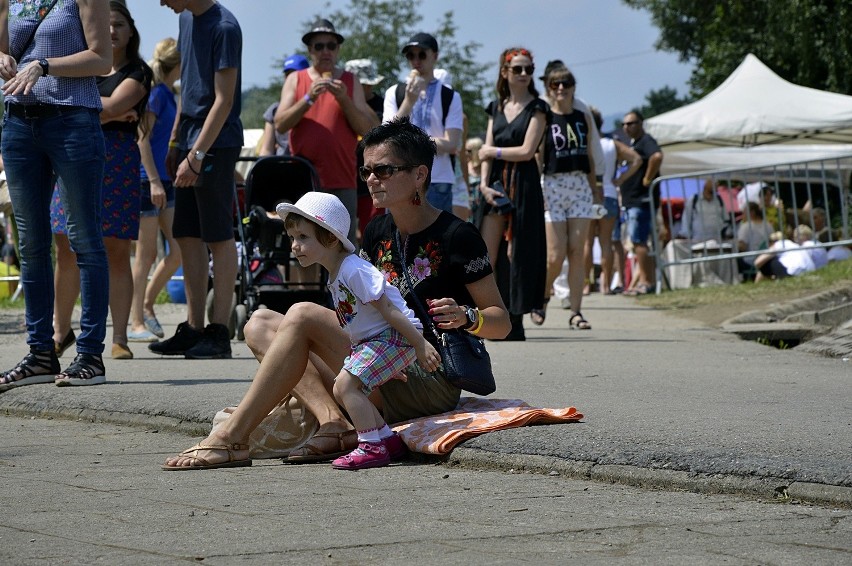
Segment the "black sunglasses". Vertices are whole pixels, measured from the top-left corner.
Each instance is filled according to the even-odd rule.
[[[570,88],[576,85],[576,81],[569,79],[563,79],[559,80],[554,80],[549,83],[549,87],[553,90],[557,90],[561,86],[566,89]]]
[[[378,180],[388,180],[395,172],[412,169],[418,167],[418,165],[404,165],[400,166],[385,164],[381,164],[371,167],[363,166],[359,168],[359,174],[362,180],[366,182],[372,173]]]
[[[318,42],[313,44],[313,50],[319,52],[324,50],[333,51],[337,50],[339,44],[333,41],[322,43],[324,42]]]
[[[532,76],[535,69],[534,65],[523,66],[521,65],[515,65],[507,67],[510,69],[511,73],[515,75],[521,75],[524,71],[526,75]]]
[[[427,52],[425,51],[420,51],[416,53],[412,51],[408,51],[406,54],[406,58],[410,61],[416,59],[414,58],[419,58],[421,61],[426,59],[427,57]]]

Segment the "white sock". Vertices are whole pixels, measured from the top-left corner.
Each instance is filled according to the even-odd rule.
[[[378,429],[374,428],[362,431],[358,431],[358,439],[359,443],[362,442],[374,443],[379,443],[381,440]]]
[[[394,434],[393,430],[386,424],[380,429],[378,429],[378,434],[379,436],[382,440],[391,436]]]

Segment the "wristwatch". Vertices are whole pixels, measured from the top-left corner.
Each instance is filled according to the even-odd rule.
[[[42,58],[38,60],[38,63],[42,70],[43,74],[43,76],[47,76],[49,73],[49,64],[46,58]]]
[[[207,154],[206,152],[200,150],[196,150],[193,154],[195,160],[199,161],[203,161]]]
[[[479,315],[476,308],[474,307],[465,306],[465,312],[468,322],[461,328],[466,329],[470,328],[474,326],[478,320]]]

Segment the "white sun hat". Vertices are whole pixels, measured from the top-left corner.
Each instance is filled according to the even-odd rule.
[[[311,191],[302,196],[295,204],[281,203],[277,205],[276,210],[279,216],[284,219],[288,213],[294,213],[306,218],[325,228],[338,238],[348,252],[355,252],[355,247],[347,237],[350,227],[350,214],[340,199],[334,195],[315,191]]]

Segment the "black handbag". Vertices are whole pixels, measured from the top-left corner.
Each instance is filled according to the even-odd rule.
[[[449,383],[466,391],[484,396],[492,393],[497,389],[491,365],[491,361],[483,340],[463,330],[439,331],[431,319],[416,293],[405,263],[405,252],[400,240],[398,230],[395,236],[403,274],[421,318],[428,321],[437,341],[437,346],[442,359],[445,377]]]

